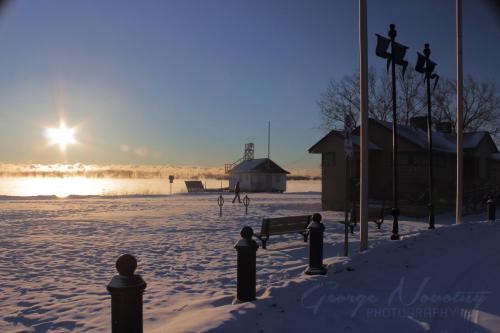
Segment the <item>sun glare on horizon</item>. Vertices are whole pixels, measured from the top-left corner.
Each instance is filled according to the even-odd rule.
[[[75,133],[76,132],[75,128],[68,128],[64,122],[61,122],[58,128],[49,128],[45,129],[45,135],[49,140],[49,145],[59,145],[60,151],[65,151],[67,146],[71,144],[76,144]]]

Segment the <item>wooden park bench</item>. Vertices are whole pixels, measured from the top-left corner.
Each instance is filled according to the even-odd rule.
[[[205,190],[205,189],[202,182],[199,180],[187,180],[189,181],[185,181],[185,183],[188,193],[200,192],[204,192]]]
[[[312,215],[302,215],[300,216],[294,216],[271,218],[264,218],[262,221],[261,229],[260,233],[253,234],[262,242],[262,248],[266,250],[266,244],[268,240],[271,235],[279,235],[291,233],[298,233],[302,235],[306,243],[308,239],[308,232],[307,228],[312,219]]]

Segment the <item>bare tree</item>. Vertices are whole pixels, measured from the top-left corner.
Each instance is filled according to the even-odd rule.
[[[398,121],[400,124],[409,125],[411,118],[419,114],[426,113],[426,100],[424,96],[425,88],[423,76],[412,70],[409,70],[403,79],[401,72],[398,73],[397,81],[399,89],[398,92]]]
[[[322,119],[322,123],[321,127],[325,130],[340,129],[344,128],[344,120],[346,116],[351,117],[355,126],[358,126],[359,114],[359,77],[358,73],[344,76],[340,81],[331,80],[326,90],[322,95],[318,103]],[[390,90],[390,83],[387,74],[378,77],[375,71],[371,68],[368,73],[368,106],[370,117],[387,120],[390,113],[390,102],[391,94],[386,92],[388,87]]]
[[[331,80],[326,90],[321,96],[321,98],[318,104],[322,118],[322,128],[326,130],[343,128],[345,116],[349,116],[354,121],[354,125],[357,126],[357,122],[359,118],[359,78],[357,74],[352,74],[344,77],[339,82]]]
[[[448,79],[444,78],[440,78],[438,85],[434,89],[432,93],[432,102],[433,118],[433,122],[451,122],[454,133],[456,124],[455,120],[456,108],[456,90],[455,83]]]
[[[469,132],[482,130],[490,132],[495,138],[500,139],[500,97],[495,82],[479,82],[467,75],[464,85],[464,131]],[[358,72],[344,77],[338,81],[332,80],[318,103],[322,120],[322,128],[326,130],[343,129],[345,116],[351,116],[356,126],[359,118],[359,79]],[[398,118],[401,124],[409,125],[410,119],[414,116],[419,114],[426,115],[426,99],[424,82],[421,76],[410,70],[403,79],[401,73],[398,74],[397,82],[398,86]],[[392,102],[391,83],[389,77],[385,72],[380,75],[370,68],[368,81],[369,91],[368,105],[370,117],[380,120],[390,120],[392,112]],[[456,115],[456,95],[455,82],[442,77],[432,93],[432,112],[433,122],[451,122],[454,131]]]
[[[389,76],[387,72],[383,72],[378,78],[373,70],[373,74],[369,82],[371,83],[369,91],[369,113],[370,117],[381,120],[386,121],[391,120],[392,110],[392,101],[391,82]]]
[[[494,82],[476,82],[471,76],[467,76],[464,86],[464,129],[471,131],[486,130],[498,138],[500,134],[499,124],[500,126],[500,98]]]
[[[500,139],[500,98],[498,90],[494,82],[479,82],[468,75],[464,81],[464,118],[463,120],[464,132],[471,132],[483,130],[488,132],[494,136],[497,140]],[[436,90],[433,94],[433,121],[438,122],[443,121],[452,123],[453,130],[455,133],[456,113],[456,97],[455,82],[444,78],[439,84]]]

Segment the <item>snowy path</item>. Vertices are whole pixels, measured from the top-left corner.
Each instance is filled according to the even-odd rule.
[[[465,261],[462,272],[450,280],[450,286],[446,291],[447,294],[481,289],[484,293],[484,298],[476,304],[468,304],[460,309],[460,316],[456,317],[451,320],[447,317],[443,318],[439,317],[435,319],[431,326],[437,331],[462,332],[498,332],[500,329],[500,304],[498,297],[500,294],[500,262],[498,259],[498,253],[499,247],[496,239],[489,239],[489,242],[482,242],[480,254],[471,260]],[[485,237],[491,238],[491,235],[485,235]],[[447,304],[439,304],[444,307]]]
[[[366,253],[353,255],[350,260],[343,262],[329,258],[329,272],[327,277],[299,277],[282,288],[270,288],[263,297],[253,304],[242,305],[237,308],[215,309],[211,316],[227,313],[231,316],[219,316],[221,323],[213,332],[276,332],[307,332],[313,327],[319,332],[438,332],[469,333],[500,332],[500,262],[497,257],[500,246],[500,223],[473,223],[459,226],[444,226],[433,231],[424,229],[419,235],[407,237],[398,242],[385,241],[376,245]]]
[[[227,332],[243,331],[252,332],[305,332],[307,320],[316,320],[318,331],[331,331],[333,325],[341,332],[376,332],[386,330],[388,320],[383,318],[367,318],[368,311],[375,311],[376,307],[361,307],[357,316],[351,317],[352,308],[350,304],[322,302],[315,314],[312,308],[322,287],[333,288],[327,282],[333,282],[353,294],[374,295],[385,301],[404,276],[410,289],[418,287],[426,277],[430,277],[429,292],[452,292],[456,288],[468,291],[486,290],[491,292],[477,312],[469,313],[466,322],[469,327],[473,319],[481,324],[470,327],[484,329],[497,325],[499,269],[487,264],[495,261],[500,229],[490,224],[470,226],[475,232],[466,233],[468,226],[439,228],[435,233],[427,231],[425,222],[402,220],[400,229],[404,239],[400,242],[389,242],[390,222],[384,223],[381,231],[370,225],[370,252],[357,255],[358,233],[350,237],[352,259],[340,257],[343,247],[343,226],[332,221],[342,219],[342,213],[324,212],[326,262],[330,265],[328,277],[305,277],[303,272],[307,264],[307,246],[298,235],[272,237],[266,250],[258,250],[258,303],[232,306],[235,290],[235,251],[232,246],[238,240],[241,227],[247,224],[259,230],[262,217],[312,213],[320,211],[320,195],[316,193],[253,194],[248,217],[242,205],[232,205],[227,195],[223,218],[218,217],[217,195],[179,195],[159,197],[88,198],[38,200],[4,199],[0,201],[0,332],[109,332],[110,302],[105,287],[115,273],[114,262],[119,255],[126,252],[136,255],[139,260],[138,271],[148,283],[144,299],[145,332],[172,332],[213,330]],[[450,320],[392,318],[388,321],[407,332],[422,331],[426,327],[448,327]],[[449,218],[439,217],[438,223],[449,222]],[[458,260],[452,251],[459,251],[462,259]],[[454,318],[453,325],[463,326]]]

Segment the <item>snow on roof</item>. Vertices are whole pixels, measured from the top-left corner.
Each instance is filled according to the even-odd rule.
[[[470,133],[463,133],[463,145],[464,149],[472,149],[478,146],[482,139],[489,133],[485,132],[472,132]]]
[[[498,153],[494,153],[490,155],[490,158],[497,161],[500,161],[500,152],[496,152]]]
[[[427,149],[427,131],[409,126],[398,124],[398,136],[403,138],[423,149]],[[456,153],[456,134],[448,134],[437,131],[432,131],[433,146],[433,150],[448,153]],[[489,137],[493,146],[494,144],[488,132],[481,131],[479,132],[463,133],[463,149],[475,149],[485,137]],[[324,151],[327,138],[333,135],[344,137],[344,133],[341,131],[332,130],[309,149],[309,153],[319,153]],[[370,120],[382,126],[392,132],[392,123],[371,118]],[[354,146],[360,146],[360,141],[359,136],[355,135],[351,135]],[[381,148],[369,141],[369,150],[381,150]],[[495,145],[495,150],[498,151]]]
[[[353,144],[359,147],[360,145],[360,137],[357,135],[355,135],[351,134],[350,137],[352,141]],[[382,150],[382,149],[373,143],[371,142],[368,143],[368,148],[372,150]],[[344,136],[344,135],[342,132],[341,134]]]
[[[402,125],[398,125],[398,135],[424,149],[427,147],[427,132],[419,128],[415,128],[410,126]],[[433,149],[440,151],[454,153],[456,150],[455,143],[449,140],[446,134],[439,132],[433,131],[432,140],[433,138]],[[378,123],[388,129],[392,131],[392,123],[373,119],[372,120]]]
[[[332,130],[311,147],[308,151],[311,153],[321,152],[321,146],[329,136],[333,135],[337,135],[342,137],[343,139],[344,137],[344,132],[340,131]],[[360,145],[360,139],[358,135],[351,134],[350,136],[353,144],[359,147]],[[370,141],[368,147],[371,150],[382,150],[382,149]]]
[[[284,173],[288,174],[289,172],[283,169],[270,159],[266,158],[261,158],[259,159],[255,159],[244,161],[233,168],[230,173]]]
[[[426,130],[404,125],[398,125],[398,134],[406,139],[422,148],[427,148],[427,134]],[[437,131],[432,131],[433,149],[445,152],[456,153],[456,134],[447,134]],[[480,131],[482,132],[477,132],[463,133],[463,149],[475,149],[486,136],[490,136],[488,132]],[[392,123],[374,119],[370,119],[380,124],[388,129],[392,130]]]

